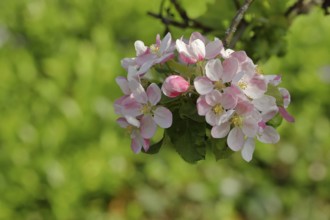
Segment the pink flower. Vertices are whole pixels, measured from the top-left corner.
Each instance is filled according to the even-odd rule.
[[[131,139],[132,139],[131,144],[131,148],[135,153],[139,153],[143,147],[146,152],[149,148],[150,144],[150,140],[149,140],[154,134],[156,130],[156,126],[152,123],[152,121],[151,117],[147,116],[143,116],[140,120],[130,117],[126,118],[122,117],[118,119],[117,118],[117,122],[121,127],[126,129],[130,135]]]
[[[172,98],[175,97],[176,97],[187,91],[190,85],[188,81],[187,81],[182,77],[178,75],[172,75],[168,77],[167,77],[164,82],[162,86],[162,90],[165,95]]]
[[[220,60],[219,59],[215,59],[208,61],[205,67],[205,70],[206,76],[198,77],[194,80],[194,85],[197,92],[202,95],[205,95],[209,93],[214,89],[222,90],[226,87],[225,84],[226,83],[231,81],[235,75],[238,69],[238,62],[236,58],[229,58],[224,60],[222,64]]]
[[[157,105],[161,98],[161,91],[158,86],[154,83],[150,84],[146,92],[140,83],[133,79],[129,81],[129,86],[132,93],[130,97],[125,99],[122,103],[122,114],[125,116],[130,116],[135,117],[143,115],[148,115],[152,117],[154,123],[158,125],[163,128],[167,128],[171,126],[172,122],[172,114],[169,109],[162,106]]]
[[[215,41],[210,42],[205,45],[205,38],[195,31],[191,36],[188,44],[185,43],[183,39],[178,39],[176,42],[176,47],[182,61],[189,64],[193,64],[199,61],[206,59],[211,59],[215,57],[220,54],[221,50],[223,50],[223,45],[221,41],[215,37]]]

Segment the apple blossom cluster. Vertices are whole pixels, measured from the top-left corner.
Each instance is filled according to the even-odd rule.
[[[173,146],[182,157],[190,163],[204,158],[206,150],[211,150],[218,158],[222,158],[220,154],[228,149],[235,151],[240,151],[244,160],[251,161],[255,147],[255,140],[265,143],[277,143],[280,137],[275,128],[280,125],[282,117],[289,122],[293,122],[294,118],[288,113],[287,109],[290,103],[290,93],[284,88],[279,87],[281,80],[281,75],[263,75],[258,68],[244,51],[236,51],[229,49],[225,49],[220,39],[216,38],[211,42],[199,33],[194,32],[188,40],[182,38],[174,40],[169,32],[162,40],[158,34],[154,44],[147,46],[141,41],[135,41],[136,56],[132,58],[126,58],[122,60],[122,65],[127,72],[127,77],[120,76],[115,79],[124,95],[115,101],[114,105],[115,111],[120,116],[117,123],[128,131],[131,138],[131,148],[136,154],[142,150],[147,153],[152,150],[166,145]],[[164,130],[162,139],[157,143],[150,145],[158,127]]]

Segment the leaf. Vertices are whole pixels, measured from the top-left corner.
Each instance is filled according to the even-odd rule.
[[[283,106],[283,99],[282,95],[276,86],[269,84],[268,83],[268,88],[266,93],[264,94],[272,96],[276,99],[276,105],[279,106]]]
[[[179,113],[175,112],[174,116],[173,124],[170,128],[166,130],[166,133],[172,142],[173,146],[182,158],[186,161],[190,163],[196,163],[197,161],[205,159],[206,150],[205,139],[205,123],[200,123],[187,118],[185,119],[180,118]]]
[[[165,131],[163,137],[160,141],[157,141],[159,142],[153,144],[149,147],[148,151],[145,151],[142,147],[142,152],[148,154],[157,154],[161,148],[161,147],[172,144],[170,143],[170,139],[166,136]]]
[[[226,139],[224,138],[219,139],[209,138],[207,141],[208,146],[209,144],[210,149],[213,153],[215,157],[216,160],[225,159],[231,156],[233,152],[227,145],[226,143]]]
[[[281,125],[283,118],[280,114],[277,114],[277,115],[267,122],[266,124],[271,126],[275,128],[279,127]]]
[[[198,115],[196,104],[191,100],[195,100],[194,99],[190,99],[186,101],[180,106],[179,112],[180,116],[180,117],[184,119],[184,118],[188,118],[193,120],[197,122],[204,122],[205,120],[203,116]]]

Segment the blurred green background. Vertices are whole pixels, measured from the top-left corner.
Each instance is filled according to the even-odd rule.
[[[194,165],[185,163],[173,149],[162,149],[158,155],[133,154],[130,149],[130,138],[115,123],[116,117],[112,105],[114,100],[122,94],[114,81],[115,77],[126,74],[120,65],[121,58],[135,56],[133,44],[138,39],[145,41],[147,45],[154,43],[155,35],[163,32],[164,28],[160,22],[146,15],[147,11],[158,11],[160,1],[154,0],[24,0],[1,0],[0,5],[0,219],[52,220],[99,219],[223,219],[227,220],[260,219],[308,219],[327,220],[330,215],[330,179],[329,175],[330,155],[330,16],[326,17],[321,9],[316,8],[307,15],[301,15],[285,23],[281,16],[292,1],[256,1],[246,18],[261,29],[260,33],[247,29],[236,49],[247,48],[253,57],[260,59],[259,64],[265,74],[283,74],[282,86],[288,88],[292,95],[292,103],[288,110],[296,117],[296,124],[284,123],[279,127],[281,141],[275,145],[258,144],[253,161],[247,164],[237,152],[228,159],[219,161],[209,158]],[[232,2],[208,0],[192,2],[185,0],[181,2],[192,18],[198,18],[224,32],[235,12]],[[173,36],[177,38],[184,34],[187,38],[193,30],[181,30],[173,28]]]

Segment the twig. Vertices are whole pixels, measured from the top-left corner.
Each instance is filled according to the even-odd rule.
[[[225,47],[226,46],[230,45],[230,43],[238,26],[243,18],[244,15],[247,10],[252,2],[254,1],[252,0],[245,0],[244,4],[243,5],[237,12],[237,13],[232,21],[231,25],[230,26],[227,30],[225,34],[224,43]]]

